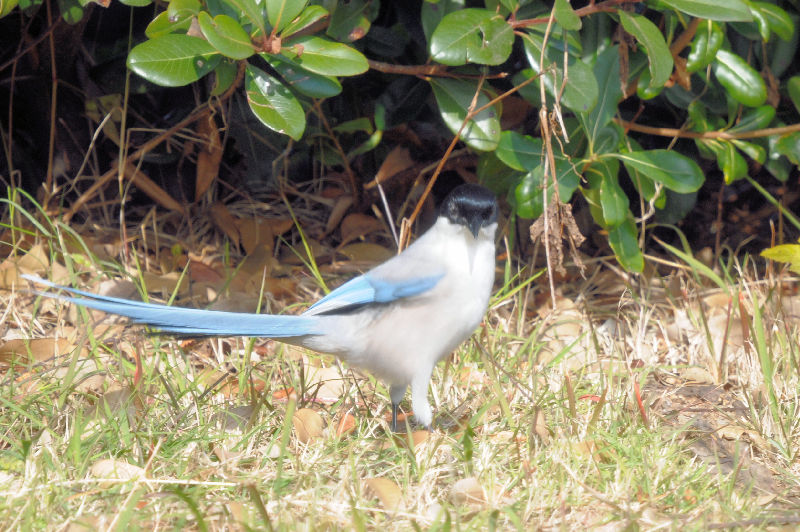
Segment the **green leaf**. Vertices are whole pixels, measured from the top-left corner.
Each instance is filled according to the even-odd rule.
[[[169,18],[167,11],[162,11],[150,22],[145,30],[145,34],[150,40],[174,32],[185,32],[190,27],[193,15],[190,14],[179,20],[174,21]]]
[[[516,213],[519,217],[526,219],[536,219],[543,213],[543,194],[544,168],[541,164],[533,170],[527,173],[521,180],[514,190],[514,205]],[[550,194],[549,195],[548,202],[552,201]]]
[[[762,106],[747,110],[743,113],[741,118],[735,127],[731,128],[729,132],[743,132],[756,130],[766,128],[772,121],[776,114],[775,108],[769,105]]]
[[[17,0],[0,0],[0,18],[4,17],[10,13],[20,2]]]
[[[621,137],[624,135],[620,127],[612,122],[600,129],[597,133],[597,138],[594,147],[594,154],[603,154],[611,152],[617,152],[619,149]]]
[[[722,141],[718,144],[722,147],[716,150],[717,159],[717,163],[723,174],[725,184],[729,185],[738,180],[744,178],[747,174],[747,164],[743,156],[739,153],[731,142]]]
[[[599,90],[597,81],[594,74],[588,65],[571,55],[568,60],[568,77],[561,101],[563,105],[577,112],[587,112],[594,108],[597,102]],[[545,58],[547,62],[545,66],[546,72],[543,79],[547,92],[555,98],[560,92],[563,82],[563,53],[549,48]],[[525,52],[534,74],[538,74],[543,70],[539,67],[543,42],[542,36],[527,32],[522,35]],[[531,90],[535,92],[535,96],[538,100],[538,88],[531,84]]]
[[[687,57],[686,70],[689,74],[703,69],[713,61],[717,52],[721,47],[724,41],[724,34],[720,26],[715,22],[707,20],[700,23],[692,43],[690,51]]]
[[[254,49],[249,36],[237,21],[224,14],[218,15],[212,19],[208,13],[204,11],[198,14],[198,23],[203,34],[211,45],[219,52],[228,57],[239,60],[245,59],[254,54]]]
[[[248,102],[255,116],[267,127],[279,133],[288,135],[295,140],[300,140],[304,131],[306,122],[303,108],[288,88],[283,85],[280,81],[254,66],[248,65],[246,69],[245,85]]]
[[[784,41],[791,40],[795,30],[795,26],[794,22],[787,12],[779,6],[765,2],[751,2],[751,6],[760,12],[767,21],[769,27],[778,37]]]
[[[780,136],[776,142],[775,147],[776,152],[787,157],[794,165],[800,166],[800,132],[795,132]]]
[[[292,35],[312,25],[329,14],[327,10],[321,6],[317,5],[310,5],[296,18],[290,23],[284,27],[281,33],[283,38],[288,38]]]
[[[743,141],[739,139],[731,139],[730,141],[737,149],[745,154],[752,159],[760,164],[764,164],[766,161],[766,149],[761,145],[751,142]]]
[[[513,201],[518,216],[529,219],[536,219],[542,214],[544,206],[543,186],[544,178],[544,165],[540,165],[523,176],[514,190]],[[579,185],[580,177],[575,172],[570,162],[565,159],[556,159],[556,167],[555,180],[558,184],[558,199],[562,202],[568,202]],[[548,179],[547,196],[548,205],[556,200],[554,183],[552,179]]]
[[[788,80],[786,85],[788,94],[797,111],[800,112],[800,76],[793,76]]]
[[[421,11],[421,21],[426,40],[430,43],[432,35],[435,30],[443,18],[450,13],[464,8],[465,0],[438,0],[437,2],[423,1]]]
[[[676,10],[698,18],[720,21],[742,21],[747,22],[752,21],[752,15],[747,5],[741,0],[659,0],[664,4],[669,6]]]
[[[269,63],[282,77],[285,83],[302,94],[314,98],[326,98],[338,95],[342,89],[341,83],[335,77],[325,76],[311,72],[301,67],[295,63],[281,56],[273,56],[266,54],[261,54]]]
[[[759,37],[765,43],[769,41],[770,33],[770,28],[768,19],[761,11],[752,6],[752,3],[750,9],[755,24],[733,23],[731,26],[743,35],[752,40],[758,40]],[[754,26],[758,29],[758,37],[749,35],[753,32],[747,31]]]
[[[275,31],[279,32],[295,19],[303,10],[307,4],[307,0],[265,0],[267,14],[267,18],[270,24]]]
[[[773,42],[768,57],[770,73],[777,79],[781,79],[783,75],[789,67],[795,65],[795,58],[800,40],[800,32],[795,31],[789,41],[785,41],[781,39]],[[794,16],[794,21],[798,18]]]
[[[638,151],[613,155],[621,160],[628,170],[637,170],[649,178],[676,192],[687,193],[697,191],[704,182],[704,176],[698,165],[687,157],[673,151],[665,150],[650,150],[646,151]]]
[[[306,36],[291,40],[291,44],[284,46],[282,53],[295,63],[309,71],[319,74],[337,76],[351,76],[363,73],[369,68],[366,58],[360,52],[349,46],[316,36]]]
[[[257,0],[225,0],[225,3],[235,7],[238,11],[242,12],[259,31],[262,35],[266,33],[265,28],[262,10]]]
[[[181,34],[169,34],[157,38],[148,40],[138,45],[131,50],[127,60],[127,65],[132,71],[151,82],[164,86],[182,86],[194,82],[213,70],[220,60],[220,56],[208,42],[199,38]]]
[[[363,37],[369,32],[372,22],[378,14],[379,3],[371,0],[351,0],[347,2],[337,2],[332,4],[332,10],[328,27],[326,31],[327,35],[338,41],[355,41]]]
[[[630,34],[634,36],[645,49],[649,60],[649,68],[651,76],[650,87],[663,87],[670,77],[673,69],[673,61],[671,53],[658,27],[645,17],[640,15],[630,14],[624,11],[618,11],[623,28]]]
[[[197,15],[201,11],[202,6],[198,0],[171,0],[167,7],[166,13],[170,21],[179,21],[183,19]]]
[[[215,82],[211,94],[213,96],[218,96],[224,93],[233,83],[235,81],[238,70],[237,64],[235,62],[228,60],[222,60],[214,70],[215,76]]]
[[[443,64],[454,66],[470,63],[497,65],[503,63],[510,55],[514,39],[513,29],[503,17],[486,9],[469,8],[446,14],[433,33],[430,44],[430,52],[433,59]]]
[[[628,217],[625,221],[616,227],[609,230],[609,242],[610,246],[614,252],[618,262],[628,271],[637,272],[642,272],[644,268],[644,259],[638,241],[638,232],[635,224],[632,218]]]
[[[84,13],[84,9],[78,0],[58,0],[59,9],[61,16],[68,24],[72,25],[76,24],[82,20]]]
[[[477,82],[463,79],[445,78],[432,78],[430,82],[442,117],[446,125],[454,134],[459,131],[475,94],[479,88]],[[461,134],[462,140],[472,148],[481,151],[495,150],[499,142],[501,133],[498,109],[494,106],[483,110],[468,121]],[[481,91],[477,99],[476,108],[484,106],[489,102],[489,98]]]
[[[716,78],[734,100],[749,107],[756,107],[764,104],[767,97],[766,85],[762,76],[741,57],[725,49],[720,49],[713,64]]]
[[[611,120],[617,111],[617,107],[622,98],[622,91],[620,85],[619,54],[617,46],[612,46],[598,55],[594,67],[594,74],[599,90],[597,103],[589,113],[578,113],[587,132],[587,136],[589,140],[591,153],[594,153],[594,148],[598,141],[600,132]]]
[[[558,23],[566,30],[580,30],[582,26],[581,18],[576,14],[567,0],[556,0],[554,4],[554,15]]]
[[[120,0],[121,3],[128,6],[135,7],[142,7],[147,6],[151,4],[153,0]]]
[[[515,131],[503,131],[495,153],[502,162],[513,169],[521,171],[530,171],[542,164],[543,148],[543,141],[539,138],[534,138],[528,135],[523,135]]]
[[[767,259],[782,263],[788,263],[792,272],[800,274],[800,245],[796,244],[782,244],[763,250],[760,255]]]
[[[618,226],[626,220],[630,214],[628,198],[620,186],[618,178],[619,165],[616,160],[609,159],[607,160],[602,160],[597,163],[592,165],[593,170],[600,174],[600,204],[602,209],[602,213],[606,228],[613,228]],[[613,162],[617,164],[608,164]]]

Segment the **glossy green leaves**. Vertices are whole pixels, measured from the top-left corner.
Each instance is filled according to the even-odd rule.
[[[181,34],[168,34],[157,38],[146,41],[138,45],[130,52],[127,62],[129,68],[147,80],[162,86],[181,86],[194,82],[213,70],[220,58],[219,53],[206,40]]]
[[[145,32],[150,39],[134,47],[128,58],[128,67],[147,80],[162,86],[182,86],[198,80],[218,67],[214,94],[219,94],[234,82],[237,69],[234,61],[245,61],[258,53],[274,70],[272,75],[251,64],[246,65],[245,89],[251,109],[261,122],[271,129],[298,140],[305,130],[305,113],[297,95],[318,98],[333,97],[341,92],[341,84],[336,76],[351,76],[363,73],[369,68],[366,58],[353,47],[316,35],[308,35],[292,38],[292,34],[305,29],[329,13],[319,5],[307,6],[307,0],[266,0],[262,6],[255,0],[219,0],[207,5],[197,0],[171,0],[166,10],[155,17]]]
[[[690,52],[687,58],[686,70],[689,74],[703,69],[715,59],[717,52],[722,46],[724,39],[724,34],[720,26],[715,22],[708,20],[700,23],[691,46]]]
[[[363,73],[369,68],[366,58],[359,52],[350,46],[317,36],[306,36],[291,41],[281,53],[306,70],[319,74],[334,76],[351,76]]]
[[[299,15],[304,9],[308,0],[265,0],[267,14],[267,18],[271,26],[277,31],[281,31]]]
[[[561,94],[561,103],[568,108],[580,112],[590,111],[596,105],[598,98],[598,84],[590,67],[576,57],[571,57],[567,64],[568,73],[567,80],[562,94],[561,88],[564,81],[563,64],[564,54],[554,46],[551,41],[545,54],[544,74],[542,80],[549,95],[553,97]],[[525,33],[521,37],[528,62],[531,66],[534,74],[539,74],[543,71],[540,59],[542,55],[543,37],[535,33]]]
[[[430,45],[430,51],[433,59],[443,64],[456,66],[471,63],[497,65],[503,63],[510,54],[514,39],[513,29],[504,18],[495,12],[484,9],[468,8],[449,13],[440,22],[433,33]]]
[[[673,66],[673,61],[671,53],[658,27],[645,17],[640,15],[630,14],[624,11],[619,11],[620,20],[624,29],[630,34],[634,36],[645,49],[647,53],[649,64],[650,78],[649,87],[663,87],[672,74]]]
[[[671,190],[681,193],[687,193],[697,191],[704,182],[704,176],[698,165],[689,158],[674,151],[664,150],[650,150],[646,151],[638,151],[614,155],[630,170],[639,171],[647,177]]]
[[[246,71],[245,87],[248,102],[253,112],[262,123],[271,129],[279,133],[286,134],[297,141],[302,135],[305,128],[305,115],[302,107],[289,89],[278,80],[265,72],[249,64]]]
[[[442,117],[446,125],[454,134],[461,131],[461,138],[467,145],[479,151],[486,151],[493,150],[497,147],[500,137],[501,131],[498,112],[495,107],[486,108],[476,115],[468,119],[465,127],[461,129],[466,118],[472,101],[479,89],[477,83],[472,81],[446,78],[432,78],[430,82]],[[490,99],[482,92],[478,92],[476,109],[482,107],[488,103]]]
[[[221,14],[213,18],[205,11],[198,14],[198,20],[201,30],[208,41],[215,49],[224,55],[233,59],[245,59],[255,52],[249,36],[238,22],[229,16]]]
[[[752,15],[746,3],[741,0],[660,0],[660,2],[680,12],[696,17],[710,20],[723,21],[748,21],[752,20]]]
[[[717,53],[713,68],[716,78],[732,98],[742,104],[751,107],[761,106],[766,101],[767,95],[766,85],[762,76],[742,58],[729,50],[720,49]]]

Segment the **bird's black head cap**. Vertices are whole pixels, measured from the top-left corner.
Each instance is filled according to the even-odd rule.
[[[493,193],[483,186],[472,184],[464,184],[453,189],[443,202],[441,208],[441,215],[446,217],[451,223],[463,225],[467,227],[476,239],[481,228],[488,226],[497,221],[498,211],[497,202]]]

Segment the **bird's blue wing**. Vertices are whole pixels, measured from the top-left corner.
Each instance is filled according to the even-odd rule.
[[[89,308],[127,317],[140,324],[150,325],[164,331],[190,335],[225,336],[245,336],[279,338],[296,337],[320,333],[318,320],[311,317],[240,313],[175,307],[100,295],[59,285],[30,275],[23,275],[27,280],[83,297],[75,297],[49,292],[39,292],[44,296],[71,302]]]
[[[308,316],[323,314],[372,303],[387,303],[401,299],[419,295],[431,290],[445,274],[393,280],[378,277],[367,273],[345,283],[311,306],[303,315]]]

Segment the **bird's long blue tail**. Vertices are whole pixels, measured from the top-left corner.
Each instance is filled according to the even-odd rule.
[[[38,284],[65,291],[73,295],[64,295],[52,292],[39,292],[40,295],[71,302],[85,307],[131,318],[135,323],[153,326],[163,331],[189,335],[222,336],[241,336],[283,338],[319,334],[319,317],[240,313],[175,307],[100,295],[59,285],[31,275],[22,275],[27,279]]]

